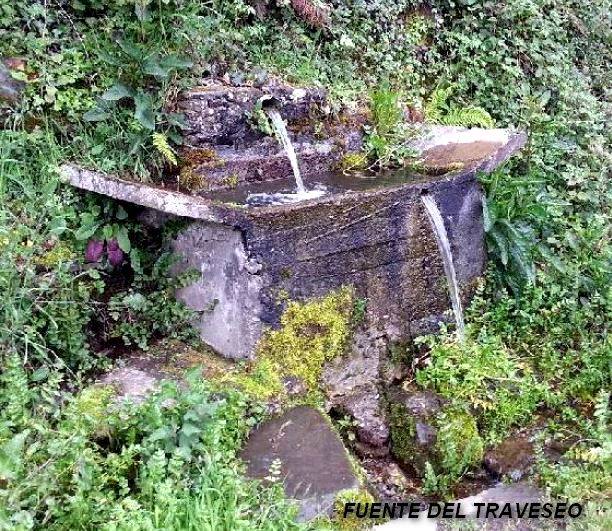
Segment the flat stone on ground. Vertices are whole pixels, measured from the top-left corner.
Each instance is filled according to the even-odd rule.
[[[354,471],[342,442],[325,417],[315,409],[299,405],[280,416],[261,424],[250,436],[242,455],[247,464],[247,473],[251,478],[264,479],[269,476],[276,463],[280,463],[280,474],[286,495],[296,500],[300,508],[299,519],[303,521],[312,519],[319,515],[328,514],[332,511],[335,498],[342,490],[359,488],[360,483]]]

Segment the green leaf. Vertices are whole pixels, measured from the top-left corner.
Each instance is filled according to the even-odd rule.
[[[143,72],[148,75],[151,75],[158,78],[165,78],[169,75],[171,68],[166,67],[160,63],[159,56],[153,55],[145,60],[143,64]]]
[[[117,242],[121,250],[126,253],[130,253],[131,245],[129,237],[127,228],[123,225],[116,234]]]
[[[115,215],[118,220],[125,220],[128,216],[128,215],[125,209],[120,205],[118,205],[117,210]]]
[[[105,120],[110,117],[110,113],[97,106],[84,113],[83,118],[85,121],[92,122],[96,122]]]
[[[87,223],[78,228],[74,235],[77,240],[82,240],[89,239],[95,233],[99,226],[99,223]]]
[[[508,241],[506,237],[498,230],[494,229],[488,233],[489,235],[495,243],[499,252],[500,260],[505,267],[508,263]]]
[[[168,113],[166,117],[168,124],[179,128],[183,130],[189,127],[185,119],[183,114],[179,113]]]
[[[190,68],[193,66],[193,62],[187,57],[175,55],[167,55],[161,59],[160,63],[164,69],[171,70],[178,70]]]
[[[554,253],[553,253],[549,247],[543,244],[539,244],[537,248],[540,254],[546,263],[552,265],[557,271],[561,273],[565,273],[567,269],[565,265],[561,259]]]
[[[121,83],[116,83],[104,92],[101,97],[103,99],[106,101],[117,101],[123,98],[129,97],[133,97],[133,93],[132,89]]]
[[[149,11],[148,7],[150,3],[150,0],[136,0],[134,7],[135,14],[139,21],[142,22],[149,20],[150,16],[149,15]]]
[[[119,47],[123,52],[134,60],[138,62],[142,61],[142,53],[139,47],[135,43],[122,39],[118,41]]]
[[[152,131],[155,131],[155,117],[150,96],[140,93],[135,98],[135,107],[134,118],[145,128]]]
[[[493,221],[492,220],[490,211],[487,204],[487,200],[483,195],[482,199],[483,215],[483,219],[484,229],[486,233],[490,232],[493,225]]]

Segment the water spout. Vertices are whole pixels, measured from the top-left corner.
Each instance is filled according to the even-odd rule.
[[[285,123],[280,114],[275,108],[266,108],[265,111],[268,115],[278,138],[290,161],[296,183],[298,194],[305,194],[306,190],[301,175],[295,151],[292,143],[290,139],[286,128]]]
[[[452,254],[447,232],[440,212],[432,195],[422,195],[421,199],[426,211],[434,232],[439,250],[443,261],[444,269],[447,280],[452,307],[455,319],[458,336],[461,342],[465,336],[465,328],[462,307]]]

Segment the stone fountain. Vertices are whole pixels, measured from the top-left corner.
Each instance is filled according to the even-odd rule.
[[[263,88],[212,85],[187,92],[178,104],[187,121],[185,159],[191,162],[180,171],[194,185],[187,193],[178,186],[161,187],[138,183],[66,164],[62,171],[73,186],[151,209],[141,217],[159,222],[164,216],[176,216],[193,220],[174,240],[171,247],[182,256],[181,269],[194,268],[202,273],[200,280],[178,293],[188,306],[202,314],[197,326],[202,339],[220,354],[230,358],[250,358],[264,328],[277,325],[286,299],[300,300],[323,295],[341,286],[350,285],[367,301],[367,329],[392,341],[404,340],[434,328],[449,307],[443,266],[430,225],[419,197],[425,193],[433,195],[445,221],[454,257],[458,282],[463,298],[468,296],[477,278],[482,274],[485,260],[481,189],[475,177],[479,171],[490,172],[524,144],[524,134],[500,129],[485,130],[422,125],[419,135],[408,143],[415,148],[423,172],[396,171],[373,177],[347,176],[335,170],[347,154],[358,152],[362,145],[363,115],[347,115],[332,123],[326,116],[324,91],[277,86]],[[325,187],[330,193],[294,204],[250,206],[245,202],[249,194],[289,190],[294,186],[290,163],[278,141],[256,130],[248,116],[265,95],[273,97],[288,126],[306,185]]]
[[[485,266],[482,192],[476,174],[493,170],[524,145],[525,134],[510,130],[490,130],[414,124],[414,134],[405,143],[415,151],[414,169],[389,172],[378,175],[346,175],[338,169],[349,155],[361,152],[366,115],[345,113],[329,118],[324,90],[275,86],[259,88],[211,84],[185,93],[177,104],[187,120],[182,168],[162,185],[138,183],[68,164],[61,169],[67,181],[76,187],[141,206],[141,222],[157,226],[178,217],[188,222],[168,244],[181,257],[175,272],[196,269],[200,279],[176,293],[199,316],[195,324],[203,341],[226,359],[254,359],[257,343],[266,329],[277,327],[288,300],[306,300],[325,295],[343,286],[352,286],[356,296],[366,302],[364,321],[353,337],[349,354],[326,364],[321,381],[329,409],[351,416],[358,426],[357,437],[365,452],[388,453],[389,428],[381,398],[395,378],[387,373],[389,346],[435,330],[451,308],[446,278],[452,278],[451,294],[458,325],[461,305],[470,295]],[[284,204],[251,203],[249,198],[295,193],[294,169],[278,140],[253,127],[263,101],[273,101],[275,112],[283,118],[300,166],[305,190],[325,191],[315,197]],[[355,485],[349,473],[340,484],[312,479],[316,492],[297,494],[286,484],[287,494],[302,499],[303,517],[328,511],[335,491]],[[254,477],[265,477],[265,463],[279,456],[266,454],[268,431],[256,433],[249,451],[259,454],[251,462]],[[299,414],[319,430],[329,430],[308,411]],[[313,470],[285,471],[301,480]],[[350,468],[344,455],[336,456],[344,470]],[[322,461],[322,473],[331,465]],[[329,447],[337,447],[332,434]],[[301,421],[291,420],[297,430]]]

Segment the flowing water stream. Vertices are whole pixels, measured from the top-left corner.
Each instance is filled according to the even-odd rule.
[[[326,190],[322,188],[317,188],[309,190],[305,187],[301,174],[296,153],[290,138],[284,121],[278,110],[271,108],[264,110],[269,117],[277,137],[287,156],[290,162],[296,185],[296,191],[291,193],[281,192],[270,194],[266,193],[250,194],[246,201],[250,204],[255,205],[293,203],[309,199],[320,197],[326,193]]]
[[[447,232],[440,212],[432,195],[422,195],[421,199],[426,211],[432,226],[443,262],[444,269],[447,280],[452,307],[456,323],[457,333],[462,342],[465,335],[465,328],[462,307],[452,254]]]
[[[269,117],[276,134],[290,161],[296,183],[298,193],[305,193],[306,189],[303,182],[300,171],[296,154],[292,143],[289,137],[284,121],[279,112],[275,109],[267,109],[266,112]]]

